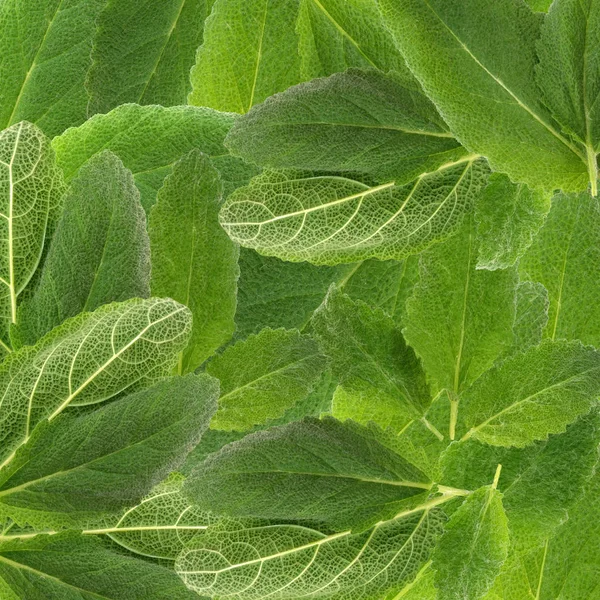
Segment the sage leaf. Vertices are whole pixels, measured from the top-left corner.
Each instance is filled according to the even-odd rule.
[[[248,187],[239,189],[228,198],[221,211],[221,224],[232,238],[243,246],[255,249],[263,254],[293,261],[307,260],[315,264],[335,264],[372,258],[385,259],[402,259],[446,238],[456,231],[485,181],[487,174],[486,165],[476,157],[471,156],[462,160],[442,166],[438,170],[423,174],[409,185],[397,186],[393,182],[372,186],[345,177],[321,175],[307,177],[297,171],[267,171],[252,180]]]
[[[548,292],[542,284],[528,281],[523,281],[517,288],[515,323],[513,329],[514,337],[512,347],[507,353],[522,352],[541,343],[548,320],[548,313],[549,305]]]
[[[235,344],[211,360],[206,367],[206,372],[220,380],[221,392],[218,410],[211,423],[212,429],[243,431],[283,415],[285,411],[308,396],[326,366],[326,361],[317,344],[310,337],[293,330],[265,328],[259,333]]]
[[[0,367],[0,438],[2,442],[0,453],[1,467],[9,463],[18,447],[27,442],[37,424],[46,419],[52,420],[69,406],[86,405],[102,402],[136,385],[143,386],[169,373],[175,365],[178,353],[187,343],[191,326],[191,316],[188,309],[171,300],[153,299],[145,300],[133,299],[126,302],[102,306],[94,312],[81,314],[67,321],[43,337],[35,346],[25,347],[9,356]]]
[[[93,45],[92,62],[87,78],[86,87],[91,97],[88,109],[89,115],[108,112],[121,104],[132,103],[143,105],[157,104],[164,106],[183,105],[191,88],[189,80],[189,71],[194,63],[196,50],[203,40],[203,23],[212,5],[212,0],[158,0],[142,3],[130,3],[108,0],[98,19],[97,25],[98,29]]]
[[[391,518],[404,509],[410,510],[427,496],[432,484],[424,474],[377,441],[369,431],[350,422],[341,423],[330,417],[323,420],[308,419],[249,435],[212,455],[192,473],[184,485],[184,493],[202,509],[225,515],[280,519],[313,520],[330,523],[337,531],[349,528],[366,529],[380,520]]]
[[[192,372],[219,348],[230,339],[234,331],[234,320],[239,269],[237,262],[239,250],[219,226],[218,215],[221,203],[222,186],[219,175],[206,155],[194,149],[176,164],[159,191],[157,202],[150,211],[149,229],[152,257],[151,294],[161,297],[169,297],[189,307],[193,316],[192,334],[189,344],[180,357],[178,369],[180,373]]]
[[[0,511],[18,521],[25,521],[37,527],[81,526],[94,517],[136,504],[156,484],[180,464],[208,427],[218,396],[218,382],[207,376],[188,375],[169,379],[82,416],[62,415],[49,423],[45,422],[35,428],[27,442],[19,449],[14,458],[0,473]]]
[[[97,114],[79,127],[70,129],[52,141],[59,165],[63,170],[67,181],[72,180],[82,165],[94,155],[106,149],[116,154],[133,174],[136,184],[140,190],[142,204],[147,212],[156,199],[156,194],[175,163],[190,151],[197,148],[212,157],[223,178],[226,190],[230,191],[256,173],[254,169],[251,173],[241,160],[229,156],[222,143],[233,121],[233,116],[206,109],[182,106],[166,108],[158,106],[140,106],[133,104],[125,104],[106,114]]]
[[[61,134],[67,128],[80,125],[86,120],[88,96],[84,87],[85,78],[91,63],[90,55],[96,27],[96,19],[107,0],[76,0],[66,3],[61,0],[40,0],[32,3],[27,0],[10,0],[1,4],[0,12],[0,130],[24,120],[34,123],[50,137]]]
[[[254,105],[276,92],[281,91],[300,81],[300,63],[298,55],[298,44],[295,28],[298,0],[259,0],[249,3],[242,0],[216,0],[210,16],[206,21],[203,44],[199,48],[195,65],[191,71],[192,91],[189,96],[189,104],[208,107],[223,111],[245,113]]]
[[[10,324],[17,322],[17,306],[18,298],[32,278],[40,262],[47,233],[54,219],[64,191],[64,182],[48,140],[38,128],[26,122],[22,122],[0,132],[0,236],[2,240],[0,247],[0,345],[3,351],[9,351],[8,333]]]
[[[425,172],[433,171],[447,163],[463,159],[469,154],[454,138],[430,101],[420,92],[404,87],[397,77],[376,71],[352,69],[346,72],[300,84],[270,98],[236,121],[226,140],[226,144],[234,154],[264,167],[277,168],[292,168],[323,171],[368,173],[383,183],[393,180],[398,185],[409,183]]]
[[[540,97],[534,74],[537,59],[535,43],[540,33],[541,19],[530,10],[522,0],[500,0],[491,4],[485,0],[468,0],[457,5],[444,0],[379,0],[384,18],[409,66],[455,135],[469,150],[486,156],[493,170],[506,173],[512,180],[551,192],[557,188],[567,191],[580,191],[587,186],[587,160],[582,148],[556,125]]]
[[[82,167],[64,198],[63,209],[38,281],[33,294],[22,303],[18,311],[18,326],[11,331],[13,341],[17,338],[21,344],[31,345],[66,319],[85,311],[92,311],[104,304],[136,297],[149,297],[150,252],[145,215],[131,174],[114,154],[106,151],[93,157]]]
[[[224,520],[208,530],[207,534],[192,541],[176,561],[176,569],[188,587],[199,593],[230,600],[258,600],[269,597],[281,600],[295,600],[300,595],[347,600],[362,600],[366,598],[378,598],[387,592],[394,592],[405,587],[421,569],[443,527],[444,518],[438,510],[424,509],[413,515],[379,524],[369,531],[353,534],[348,531],[329,535],[305,526],[272,524],[263,526],[229,520]]]

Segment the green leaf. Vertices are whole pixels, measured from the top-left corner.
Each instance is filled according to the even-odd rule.
[[[308,396],[325,368],[326,362],[317,345],[311,338],[293,330],[274,330],[266,328],[259,333],[231,346],[208,363],[205,371],[221,381],[221,393],[218,410],[210,424],[213,429],[243,431],[282,415],[287,409]]]
[[[422,367],[413,350],[407,346],[401,332],[392,319],[380,310],[372,309],[362,302],[355,302],[335,288],[331,288],[321,308],[316,311],[312,321],[313,330],[324,352],[331,358],[333,371],[348,394],[375,394],[379,402],[383,402],[392,407],[396,405],[412,417],[421,417],[432,400]]]
[[[533,190],[522,184],[513,184],[507,176],[499,174],[492,174],[488,185],[477,201],[475,213],[480,243],[477,267],[493,270],[506,268],[514,265],[531,244],[542,226],[551,206],[550,195],[540,191]]]
[[[249,435],[212,455],[194,471],[184,485],[184,492],[200,508],[224,515],[327,522],[338,530],[349,528],[367,528],[381,519],[390,519],[403,509],[410,509],[427,495],[432,486],[424,474],[377,441],[369,431],[350,422],[342,423],[330,417],[323,420],[308,419]]]
[[[230,339],[234,331],[234,318],[236,307],[237,279],[239,275],[238,258],[239,250],[220,227],[218,221],[222,189],[219,175],[206,155],[195,149],[174,165],[172,174],[168,176],[150,213],[149,228],[152,256],[152,274],[151,287],[153,295],[172,298],[190,308],[193,316],[191,341],[179,360],[179,373],[192,372],[220,347]]]
[[[454,133],[469,150],[487,156],[493,170],[506,173],[513,180],[549,191],[559,188],[568,191],[579,191],[587,186],[587,161],[584,151],[556,126],[541,99],[534,79],[534,68],[537,61],[535,43],[539,35],[541,19],[531,11],[522,0],[466,0],[457,5],[446,0],[379,0],[384,18],[409,66]]]
[[[169,373],[175,365],[177,353],[186,346],[191,326],[191,316],[188,309],[171,300],[154,299],[144,300],[134,299],[118,304],[106,305],[91,313],[84,313],[72,318],[53,330],[32,347],[25,347],[9,356],[0,367],[0,455],[0,468],[11,461],[17,448],[28,440],[36,424],[46,419],[52,420],[68,406],[87,405],[101,402],[135,386],[144,386]]]
[[[190,88],[189,71],[194,63],[196,51],[203,38],[203,23],[210,9],[211,0],[157,0],[143,3],[109,0],[98,18],[98,32],[95,38],[92,55],[93,62],[85,85],[90,93],[89,114],[105,113],[122,104],[132,102],[144,105],[158,104],[163,106],[184,105]]]
[[[37,536],[31,539],[0,542],[0,592],[12,594],[2,597],[12,600],[147,600],[193,600],[198,596],[186,590],[181,581],[172,571],[148,562],[124,556],[108,550],[96,540],[71,532],[50,536]]]
[[[218,110],[241,113],[245,113],[254,105],[300,81],[298,46],[295,25],[298,4],[297,0],[256,0],[250,3],[243,0],[216,0],[211,15],[206,21],[203,45],[199,48],[195,65],[191,72],[192,91],[189,97],[189,103],[196,106],[207,106]]]
[[[116,518],[111,518],[83,531],[87,535],[108,535],[113,540],[128,550],[144,556],[174,560],[193,537],[205,531],[215,518],[191,505],[181,493],[181,489],[184,479],[179,475],[174,474],[158,485],[139,503],[125,511]]]
[[[35,123],[48,135],[52,137],[61,133],[69,127],[83,123],[87,117],[88,96],[84,87],[85,78],[91,62],[90,55],[96,27],[96,19],[107,0],[73,0],[66,2],[59,0],[7,0],[0,5],[0,129],[24,120]]]
[[[551,5],[553,0],[526,0],[526,2],[534,11],[541,12],[547,12]]]
[[[175,162],[192,150],[197,148],[213,158],[215,166],[221,173],[226,191],[231,191],[257,171],[249,171],[241,160],[229,156],[223,145],[223,140],[233,122],[233,116],[206,109],[182,106],[168,108],[127,104],[119,107],[107,114],[96,115],[79,127],[70,129],[53,140],[52,144],[57,156],[58,163],[64,171],[67,181],[71,180],[86,161],[98,152],[108,149],[115,153],[133,173],[136,184],[140,190],[142,203],[147,212],[155,201],[156,194]]]
[[[232,239],[263,254],[293,261],[307,260],[315,264],[335,264],[371,258],[388,259],[403,259],[454,233],[461,223],[464,214],[468,213],[487,176],[487,166],[476,157],[471,156],[455,163],[447,164],[432,172],[422,174],[416,181],[404,186],[395,186],[393,182],[372,186],[341,176],[307,176],[297,171],[267,171],[252,180],[249,186],[239,189],[228,198],[221,212],[221,223]]]
[[[407,303],[404,334],[408,342],[420,357],[436,393],[443,388],[457,394],[474,382],[512,343],[512,328],[515,316],[515,291],[518,283],[515,269],[494,271],[476,270],[478,247],[472,219],[467,219],[458,234],[442,244],[437,245],[422,254],[420,258],[420,279]]]
[[[575,339],[600,347],[600,306],[597,301],[600,290],[600,281],[597,270],[600,259],[600,229],[596,226],[600,219],[600,201],[586,193],[578,195],[558,195],[553,198],[552,207],[544,226],[528,251],[520,261],[520,272],[522,278],[541,283],[548,289],[550,303],[548,324],[544,336],[554,339]]]
[[[442,536],[433,553],[433,567],[436,571],[435,584],[443,598],[449,600],[476,600],[483,597],[494,581],[508,553],[509,543],[508,523],[502,502],[502,494],[492,485],[480,489],[470,495],[464,503],[451,517]]]
[[[598,171],[597,156],[600,151],[600,114],[597,101],[600,84],[600,60],[596,51],[600,40],[600,6],[593,0],[556,0],[544,20],[537,48],[539,63],[536,67],[536,79],[544,102],[554,118],[569,135],[585,149],[592,194],[596,197],[598,189]]]
[[[136,503],[155,485],[181,464],[189,451],[196,445],[207,428],[217,403],[219,382],[205,375],[169,378],[153,386],[87,414],[73,417],[64,414],[49,423],[45,422],[34,429],[29,439],[17,452],[13,460],[0,473],[0,511],[19,522],[25,521],[35,527],[84,525],[91,519],[104,513],[113,512]]]
[[[600,352],[591,347],[585,347],[580,342],[548,341],[494,367],[486,373],[468,390],[460,398],[457,431],[459,435],[464,433],[463,439],[473,438],[492,445],[523,447],[536,440],[546,439],[548,434],[564,432],[566,426],[582,414],[587,413],[600,395]]]
[[[378,524],[370,531],[354,534],[347,532],[329,535],[307,527],[295,525],[262,525],[225,520],[208,530],[207,534],[192,541],[176,561],[176,570],[188,586],[199,593],[230,600],[260,600],[267,598],[282,600],[295,600],[300,597],[333,598],[337,600],[370,600],[382,597],[386,592],[403,588],[415,577],[425,562],[443,526],[443,515],[436,510],[426,509],[408,517]]]
[[[548,292],[542,284],[526,281],[519,284],[517,289],[515,323],[513,328],[514,338],[509,354],[516,352],[522,352],[541,343],[548,320],[548,311],[549,305]]]
[[[395,47],[391,36],[384,26],[375,0],[300,0],[296,29],[298,38],[302,78],[307,80],[345,70],[350,67],[373,67],[384,72],[395,71],[402,73],[405,77],[412,78],[399,51]]]
[[[400,590],[397,594],[393,592],[386,596],[384,600],[437,600],[437,590],[434,584],[434,579],[435,573],[431,567],[431,561],[429,561],[417,574],[414,580]]]
[[[0,236],[2,240],[0,247],[0,339],[1,351],[8,351],[8,331],[11,323],[17,322],[17,299],[32,278],[40,261],[47,232],[61,200],[64,189],[63,178],[55,163],[54,154],[47,139],[38,128],[24,121],[0,133]]]
[[[92,311],[104,304],[136,297],[149,297],[150,251],[146,227],[146,220],[132,176],[115,155],[106,151],[95,156],[83,166],[64,199],[63,211],[46,257],[39,281],[32,295],[19,307],[17,332],[11,330],[11,339],[17,337],[21,344],[31,345],[64,320],[84,311]]]
[[[301,84],[270,98],[236,121],[226,140],[226,144],[234,154],[262,166],[273,168],[293,168],[323,171],[369,173],[382,183],[394,180],[397,185],[409,183],[426,171],[434,171],[446,163],[464,159],[469,154],[454,138],[430,101],[420,92],[404,87],[395,76],[372,70],[352,70]]]

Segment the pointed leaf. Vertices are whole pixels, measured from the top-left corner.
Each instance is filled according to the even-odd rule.
[[[329,523],[339,530],[351,527],[366,528],[381,519],[391,518],[403,508],[411,508],[426,495],[432,485],[424,474],[378,442],[369,431],[349,422],[343,424],[330,417],[322,421],[310,419],[252,434],[212,455],[194,471],[184,486],[184,491],[200,508],[227,515],[302,520],[310,519]]]
[[[107,0],[74,0],[67,2],[60,0],[8,0],[0,4],[0,129],[24,120],[35,123],[48,135],[52,137],[61,133],[69,127],[83,123],[87,117],[88,96],[84,87],[85,78],[91,63],[90,55],[96,26],[96,18]]]
[[[424,172],[433,171],[446,163],[463,159],[469,154],[454,138],[430,101],[421,93],[403,86],[397,76],[386,75],[376,70],[352,70],[298,85],[268,99],[237,121],[227,137],[226,144],[233,153],[262,166],[273,168],[293,168],[323,171],[369,173],[382,182],[393,180],[399,185],[412,181]]]
[[[232,239],[263,254],[293,261],[307,260],[315,264],[335,264],[371,258],[388,259],[401,259],[418,252],[454,233],[460,224],[464,214],[470,211],[475,197],[484,183],[487,175],[485,163],[471,156],[458,162],[444,165],[436,171],[422,174],[416,181],[404,186],[397,186],[392,182],[374,187],[345,177],[327,176],[306,177],[295,171],[268,171],[253,179],[249,186],[238,190],[228,198],[221,212],[221,223]]]
[[[205,371],[221,381],[221,393],[218,410],[210,424],[213,429],[241,431],[251,429],[254,425],[263,424],[268,420],[282,416],[285,411],[308,395],[326,366],[326,362],[317,345],[311,338],[293,330],[273,330],[268,328],[228,348],[209,362]]]
[[[107,151],[94,157],[82,168],[65,197],[63,211],[42,270],[42,274],[33,294],[19,307],[17,336],[21,344],[31,345],[64,320],[83,311],[92,311],[104,304],[136,297],[149,297],[150,254],[145,215],[131,174],[116,156]]]
[[[379,0],[384,17],[409,66],[456,136],[466,147],[487,157],[493,170],[507,173],[512,180],[551,192],[558,187],[567,191],[579,191],[587,186],[587,161],[584,151],[556,126],[541,100],[534,78],[534,68],[537,61],[535,45],[541,21],[521,0],[466,0],[458,4],[444,0]]]
[[[218,349],[231,338],[234,330],[234,317],[236,306],[237,281],[239,270],[237,262],[239,250],[220,227],[218,221],[222,189],[219,175],[207,157],[195,149],[175,165],[158,194],[158,198],[150,213],[149,228],[152,256],[152,279],[151,286],[153,295],[172,298],[190,308],[194,317],[190,343],[180,359],[179,373],[192,372]]]
[[[25,347],[9,356],[0,367],[0,467],[11,461],[16,449],[28,440],[36,424],[46,419],[53,419],[70,405],[88,405],[104,401],[134,386],[143,386],[169,373],[175,365],[177,353],[186,345],[191,327],[191,316],[188,309],[171,300],[154,299],[144,300],[134,299],[118,304],[106,305],[91,313],[84,313],[72,318],[53,330],[32,347]]]
[[[98,32],[94,40],[92,56],[93,62],[85,84],[90,94],[89,114],[105,113],[122,104],[132,102],[144,105],[158,104],[163,106],[184,105],[190,88],[189,71],[194,63],[196,51],[203,39],[203,23],[210,9],[211,0],[158,0],[140,3],[121,2],[117,0],[109,0],[98,18]]]

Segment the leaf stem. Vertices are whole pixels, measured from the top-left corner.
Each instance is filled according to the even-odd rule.
[[[442,433],[431,423],[423,416],[420,420],[440,441],[444,441],[444,437]]]
[[[496,490],[499,480],[502,468],[502,464],[498,464],[497,467],[494,478],[492,486],[492,489]]]
[[[458,401],[459,403],[458,395],[454,392],[448,389],[448,396],[450,400],[450,413],[449,434],[450,440],[453,441],[455,440],[456,432],[456,427],[458,412]]]
[[[598,187],[597,183],[598,179],[598,167],[596,153],[594,148],[588,143],[586,146],[588,169],[589,177],[591,185],[591,195],[595,197],[598,195]]]

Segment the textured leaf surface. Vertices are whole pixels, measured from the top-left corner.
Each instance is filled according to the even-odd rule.
[[[600,395],[600,353],[592,347],[586,347],[577,342],[553,342],[549,341],[494,367],[480,378],[460,399],[458,434],[465,432],[464,439],[472,438],[494,445],[522,447],[536,440],[545,439],[548,434],[563,432],[567,424],[589,410]]]
[[[195,539],[180,556],[175,568],[187,585],[199,593],[229,600],[260,600],[267,598],[295,600],[300,597],[334,598],[338,600],[360,600],[380,598],[387,591],[400,589],[412,580],[426,561],[433,545],[443,526],[443,516],[435,510],[424,510],[411,516],[379,524],[369,531],[353,535],[349,532],[327,535],[316,530],[294,525],[249,526],[226,520],[208,531],[207,535]]]
[[[40,261],[49,223],[52,219],[61,199],[64,188],[63,177],[55,164],[54,155],[47,139],[38,128],[24,121],[7,129],[0,133],[0,334],[3,339],[0,343],[6,350],[9,325],[17,322],[17,298],[31,279]]]
[[[515,321],[513,329],[514,339],[510,353],[522,352],[533,346],[537,346],[541,343],[548,320],[548,311],[549,305],[548,292],[542,284],[526,281],[519,284],[517,291]]]
[[[41,276],[32,296],[21,305],[18,312],[18,338],[21,343],[31,345],[57,325],[83,311],[92,311],[104,304],[136,297],[149,297],[150,251],[146,227],[146,220],[132,176],[115,155],[107,151],[93,157],[79,172],[64,199],[62,214],[45,260]]]
[[[211,423],[212,429],[229,430],[247,430],[270,419],[280,417],[285,411],[308,395],[326,366],[326,361],[315,342],[309,337],[293,330],[273,330],[268,328],[228,348],[209,362],[205,371],[221,381],[221,393],[218,410]]]
[[[302,77],[306,80],[321,76],[344,71],[350,67],[374,67],[384,72],[393,71],[399,72],[411,79],[403,58],[393,42],[391,36],[384,26],[375,0],[300,0],[296,29],[298,38]]]
[[[112,552],[94,540],[71,532],[54,536],[39,536],[32,539],[0,543],[0,592],[6,590],[8,600],[107,600],[192,600],[198,596],[186,590],[174,573],[165,568],[140,560]]]
[[[428,375],[437,390],[446,389],[458,393],[467,387],[492,365],[511,343],[517,275],[514,269],[494,271],[475,270],[478,248],[473,223],[468,218],[458,234],[447,241],[424,252],[420,258],[420,281],[414,288],[412,296],[408,299],[404,333],[408,342],[420,357]]]
[[[183,105],[190,90],[189,71],[194,62],[196,51],[203,39],[203,23],[212,4],[212,0],[155,0],[144,3],[109,0],[98,18],[98,32],[94,41],[92,57],[93,62],[85,85],[90,93],[89,114],[105,113],[122,104],[132,102],[144,105],[158,104],[164,106]]]
[[[446,163],[465,158],[469,154],[454,138],[430,101],[420,92],[403,87],[397,77],[372,70],[353,70],[295,86],[266,100],[237,121],[227,138],[226,143],[233,153],[262,166],[274,168],[293,168],[324,171],[346,171],[372,174],[381,183],[393,180],[398,184],[408,183],[423,173],[434,170]]]
[[[179,373],[193,371],[219,348],[230,339],[233,333],[236,304],[237,280],[239,275],[238,258],[239,250],[220,227],[218,221],[222,189],[219,175],[206,155],[194,150],[175,165],[158,194],[157,203],[151,208],[149,229],[152,254],[152,295],[169,297],[189,307],[193,315],[192,335],[188,346],[180,358]]]
[[[369,431],[349,422],[343,424],[330,417],[323,420],[307,419],[247,436],[212,455],[187,480],[183,491],[201,508],[227,515],[302,520],[309,519],[331,523],[336,529],[371,526],[380,519],[391,518],[405,507],[411,508],[423,498],[432,485],[424,474],[378,442]]]
[[[0,456],[3,465],[10,461],[13,451],[28,439],[37,423],[47,418],[52,419],[70,405],[85,405],[101,402],[135,385],[141,386],[169,373],[175,365],[177,353],[186,345],[191,327],[191,316],[188,309],[171,300],[152,299],[146,300],[133,299],[123,303],[103,306],[92,313],[84,313],[69,320],[48,334],[32,347],[26,347],[12,354],[5,360],[0,369],[0,437],[2,441]]]
[[[189,103],[196,106],[206,106],[219,110],[243,113],[272,94],[283,90],[300,80],[298,44],[295,28],[298,0],[257,0],[250,3],[243,0],[216,0],[211,14],[206,23],[203,44],[198,51],[196,63],[191,72],[192,91],[189,97]]]
[[[169,379],[131,396],[114,402],[89,414],[76,417],[65,415],[37,427],[0,476],[0,510],[18,521],[25,521],[38,527],[85,524],[92,516],[115,511],[138,502],[151,488],[181,463],[187,454],[198,442],[208,426],[218,398],[218,382],[207,376],[188,375]]]
[[[95,29],[95,21],[107,0],[42,0],[31,2],[24,0],[8,0],[0,5],[0,129],[23,120],[34,122],[49,136],[58,135],[69,127],[78,125],[85,121],[88,97],[84,87],[85,78],[91,62],[90,55]]]
[[[533,190],[522,184],[514,184],[504,175],[492,174],[488,185],[476,203],[476,218],[480,243],[477,267],[494,270],[513,266],[531,244],[543,224],[550,207],[550,195],[540,191]]]
[[[115,153],[133,173],[136,184],[140,189],[143,207],[148,210],[155,201],[156,194],[175,162],[195,148],[212,157],[223,178],[226,191],[233,189],[251,177],[247,167],[238,159],[229,156],[223,145],[223,139],[234,121],[232,116],[207,109],[181,106],[168,108],[129,104],[118,107],[106,115],[96,115],[81,126],[71,129],[53,140],[58,163],[62,168],[68,181],[72,179],[83,164],[96,153],[108,149]]]
[[[598,97],[600,93],[600,61],[597,50],[600,39],[600,5],[594,0],[556,0],[545,18],[537,48],[539,63],[536,67],[536,80],[545,104],[561,127],[583,147],[588,163],[588,171],[593,193],[597,195],[597,182],[598,176],[597,155],[600,151],[600,113],[598,107]]]
[[[556,127],[541,99],[534,79],[534,68],[537,61],[535,45],[541,21],[521,0],[501,0],[491,3],[486,0],[468,0],[458,4],[444,0],[381,0],[380,4],[384,17],[410,68],[419,80],[428,96],[433,100],[452,131],[468,149],[486,156],[494,170],[507,173],[513,180],[550,191],[560,188],[570,192],[585,189],[587,182],[587,163],[585,152]]]
[[[413,350],[407,346],[399,329],[391,318],[379,310],[374,310],[360,301],[356,303],[337,289],[332,287],[322,306],[316,311],[312,321],[313,329],[325,353],[331,358],[333,371],[348,394],[374,394],[391,406],[397,405],[413,417],[422,415],[430,402],[430,396],[423,369]]]
[[[477,600],[485,594],[498,574],[508,552],[509,544],[508,522],[502,503],[502,496],[492,485],[475,491],[452,516],[446,526],[445,531],[433,553],[433,567],[436,571],[435,583],[442,597],[449,600]]]
[[[418,252],[455,232],[486,179],[488,167],[475,157],[469,157],[420,176],[416,181],[404,186],[395,186],[393,182],[373,186],[340,176],[307,176],[295,171],[268,171],[252,180],[249,186],[238,190],[228,198],[221,212],[221,223],[232,238],[243,246],[253,248],[263,254],[293,261],[307,260],[316,264],[334,264],[371,258],[388,259],[401,259]]]
[[[520,271],[523,278],[541,283],[548,289],[550,303],[548,324],[544,335],[553,339],[579,339],[585,343],[600,346],[600,307],[597,300],[600,290],[600,279],[597,274],[600,261],[600,229],[596,224],[600,222],[600,201],[586,193],[578,195],[558,195],[553,198],[552,207],[544,226],[528,251],[520,261]]]

